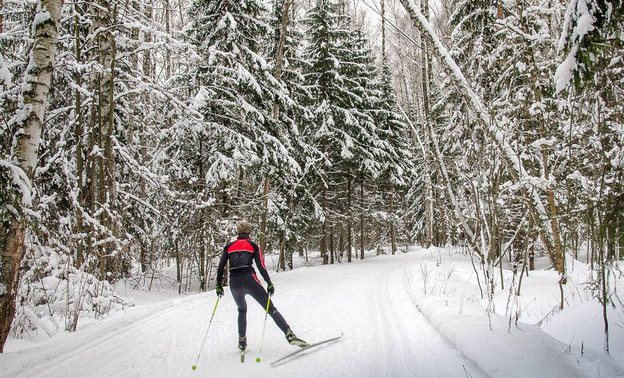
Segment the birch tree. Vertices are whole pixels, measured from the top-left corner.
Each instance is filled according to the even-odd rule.
[[[3,350],[15,312],[15,301],[19,280],[19,266],[25,252],[24,241],[29,222],[29,211],[33,203],[32,182],[37,161],[40,138],[44,122],[44,116],[54,68],[58,39],[59,22],[63,1],[59,0],[41,0],[38,4],[37,12],[33,24],[33,45],[23,86],[20,108],[11,121],[20,127],[14,138],[14,148],[10,161],[1,160],[2,168],[11,170],[13,177],[13,183],[20,189],[17,194],[13,214],[3,212],[0,236],[0,353]]]

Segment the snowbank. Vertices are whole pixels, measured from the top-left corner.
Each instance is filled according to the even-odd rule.
[[[567,265],[570,279],[564,290],[566,301],[565,310],[559,311],[557,273],[549,270],[535,270],[524,276],[519,297],[510,295],[509,286],[514,283],[511,271],[503,271],[505,289],[501,289],[500,276],[493,280],[498,283],[492,303],[495,313],[488,314],[488,300],[481,297],[474,268],[466,256],[450,255],[448,251],[432,249],[428,253],[439,261],[435,264],[426,261],[417,266],[412,266],[411,274],[419,278],[420,283],[413,292],[414,303],[433,325],[452,342],[454,346],[492,377],[538,377],[546,375],[553,377],[616,377],[624,375],[624,367],[619,356],[624,356],[624,331],[615,325],[622,319],[622,309],[618,309],[611,323],[611,349],[613,358],[601,351],[604,339],[600,304],[587,292],[585,283],[590,275],[589,267],[577,261]],[[426,286],[430,295],[423,294]],[[511,293],[517,289],[516,282]]]

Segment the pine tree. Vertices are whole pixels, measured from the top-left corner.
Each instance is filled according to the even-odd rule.
[[[392,78],[387,63],[383,63],[381,74],[377,80],[377,91],[373,106],[376,128],[378,137],[382,143],[380,148],[384,153],[384,157],[380,182],[386,184],[383,191],[388,195],[388,218],[390,222],[391,248],[392,254],[396,253],[396,241],[397,227],[403,217],[401,209],[405,207],[400,205],[399,199],[405,196],[410,181],[415,175],[413,146],[408,126],[403,117],[397,110],[397,100],[392,82]]]
[[[306,32],[310,40],[304,56],[308,64],[304,72],[307,86],[312,89],[312,97],[309,105],[315,117],[313,128],[306,131],[305,136],[321,152],[320,161],[310,175],[309,179],[316,187],[315,209],[321,223],[320,241],[322,254],[326,263],[333,258],[334,246],[333,240],[334,230],[338,233],[338,247],[348,249],[349,260],[352,248],[352,234],[353,211],[360,213],[360,257],[363,257],[364,243],[364,213],[369,213],[378,206],[376,196],[369,194],[378,192],[377,183],[389,166],[397,167],[404,155],[400,156],[394,148],[390,129],[396,126],[390,122],[381,125],[383,116],[388,114],[382,107],[382,102],[393,98],[383,99],[378,85],[378,72],[374,64],[374,57],[362,32],[352,29],[350,18],[342,14],[340,4],[330,1],[319,1],[308,12],[303,22],[308,28]],[[383,212],[378,212],[376,222],[372,217],[369,223],[379,230]],[[404,144],[398,150],[407,151]],[[376,236],[372,242],[382,242]],[[360,192],[359,198],[354,194]]]
[[[199,89],[196,100],[204,103],[198,111],[203,112],[209,152],[215,152],[208,158],[205,178],[209,186],[215,187],[226,182],[235,183],[241,172],[253,166],[261,167],[259,173],[266,173],[277,167],[291,164],[287,148],[279,137],[281,133],[281,124],[273,120],[272,113],[274,98],[284,92],[276,92],[282,88],[274,78],[274,72],[262,49],[262,37],[268,34],[267,24],[261,22],[260,17],[266,15],[267,10],[260,1],[195,1],[189,13],[196,16],[191,33],[201,57],[196,75]]]

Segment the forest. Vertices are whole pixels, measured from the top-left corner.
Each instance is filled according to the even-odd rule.
[[[103,316],[125,299],[113,290],[116,281],[131,278],[147,289],[163,266],[175,266],[178,292],[189,291],[195,282],[202,292],[215,286],[215,265],[225,243],[233,237],[238,220],[250,220],[262,251],[279,255],[279,270],[292,269],[292,256],[319,250],[323,264],[347,263],[364,258],[364,251],[398,254],[409,245],[462,247],[473,259],[490,293],[497,284],[491,271],[510,267],[520,276],[533,268],[534,257],[547,256],[562,286],[567,284],[565,258],[581,258],[594,269],[592,291],[604,307],[624,305],[611,284],[621,278],[624,238],[624,9],[622,0],[168,0],[72,1],[54,0],[0,0],[0,333],[0,353],[9,334],[20,335],[39,329],[52,334],[46,318],[66,330],[74,331],[82,312]]]

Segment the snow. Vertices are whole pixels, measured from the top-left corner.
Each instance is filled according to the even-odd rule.
[[[12,182],[18,189],[22,196],[22,203],[29,208],[32,204],[32,198],[31,185],[30,180],[26,174],[19,166],[5,160],[0,159],[0,167],[5,168],[11,171],[13,177]]]
[[[564,61],[557,68],[555,72],[555,76],[554,78],[557,92],[564,90],[572,79],[573,73],[578,67],[576,60],[576,54],[578,50],[578,46],[573,46],[570,52]]]
[[[49,21],[53,19],[52,18],[51,13],[46,10],[47,11],[39,11],[36,15],[32,25],[32,32],[34,36],[35,32],[35,31],[37,27],[41,24]]]
[[[9,86],[11,85],[12,81],[12,75],[7,66],[1,53],[0,54],[0,85]]]
[[[558,301],[558,272],[541,268],[524,277],[520,295],[509,300],[509,286],[514,280],[511,271],[503,271],[504,290],[500,288],[500,276],[492,306],[497,312],[487,315],[488,300],[481,298],[475,271],[469,257],[448,249],[410,247],[408,253],[367,257],[352,263],[318,266],[318,254],[308,262],[297,257],[293,271],[275,272],[277,255],[268,255],[266,259],[276,291],[273,301],[298,336],[310,342],[344,334],[340,341],[303,353],[302,357],[276,367],[269,366],[271,362],[294,350],[269,317],[262,347],[261,363],[255,363],[260,347],[264,310],[249,298],[247,363],[240,364],[237,351],[236,308],[228,289],[218,306],[195,372],[190,369],[196,361],[216,299],[214,292],[184,296],[165,290],[153,292],[135,291],[127,286],[119,292],[133,298],[137,305],[118,312],[104,319],[82,323],[76,333],[62,332],[43,342],[9,339],[0,360],[0,377],[194,377],[198,376],[319,377],[542,377],[546,368],[550,377],[614,377],[624,375],[624,333],[617,325],[622,319],[622,309],[612,310],[611,357],[602,351],[601,307],[581,285],[589,277],[588,267],[576,260],[568,265],[570,283],[565,287],[566,307],[560,312],[552,312]],[[520,322],[515,327],[508,314],[520,314]]]
[[[559,41],[558,48],[561,52],[564,49],[567,41],[571,41],[571,48],[563,62],[557,67],[554,78],[557,92],[564,90],[572,78],[574,70],[578,69],[577,55],[579,46],[585,35],[595,29],[595,20],[591,13],[586,0],[572,0],[567,8],[565,18],[562,35]]]

